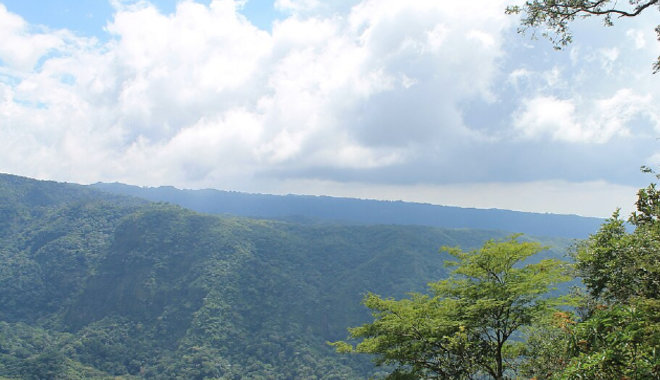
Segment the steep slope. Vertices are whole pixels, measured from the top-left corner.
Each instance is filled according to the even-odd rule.
[[[203,215],[177,207],[108,195],[75,186],[1,176],[4,210],[21,210],[17,219],[11,211],[0,219],[13,232],[0,237],[0,377],[19,378],[190,378],[310,378],[341,379],[366,377],[375,371],[366,358],[338,356],[324,342],[345,337],[345,328],[367,321],[367,311],[358,304],[367,291],[398,297],[412,290],[423,290],[428,281],[444,277],[443,256],[436,251],[442,245],[478,246],[489,237],[502,237],[502,233],[468,230],[451,230],[414,226],[382,226],[306,225],[284,222]],[[37,188],[52,196],[49,202],[35,202],[27,189]]]
[[[146,188],[115,183],[98,183],[91,186],[111,193],[136,196],[154,201],[165,201],[200,212],[216,214],[227,214],[251,217],[310,221],[326,221],[371,224],[420,225],[450,228],[463,228],[521,232],[532,235],[571,238],[585,238],[596,231],[603,220],[598,218],[581,217],[576,215],[543,214],[494,209],[485,209],[463,208],[416,203],[367,200],[321,196],[304,196],[292,195],[282,196],[221,191],[209,189],[203,190],[182,190],[171,187]]]
[[[113,202],[121,199],[123,204],[133,205],[147,202],[142,200],[134,199],[97,191],[86,186],[64,183],[58,183],[51,181],[40,181],[18,176],[6,174],[0,174],[0,236],[6,236],[12,233],[14,229],[25,224],[34,218],[42,217],[46,213],[58,206],[74,203],[83,203],[87,201],[99,201],[103,200]]]

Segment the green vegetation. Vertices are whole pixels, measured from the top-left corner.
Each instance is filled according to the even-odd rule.
[[[636,212],[629,218],[630,229],[617,213],[587,240],[574,245],[572,273],[583,285],[570,297],[559,297],[567,293],[565,264],[556,259],[569,244],[566,240],[544,241],[559,250],[543,251],[540,243],[507,234],[473,230],[446,230],[429,227],[307,224],[204,215],[170,205],[106,194],[83,187],[1,175],[0,186],[0,379],[97,379],[188,378],[192,379],[277,378],[342,379],[375,377],[406,378],[500,378],[515,376],[542,379],[648,379],[660,377],[660,299],[660,192],[653,185],[640,191]],[[351,330],[352,340],[330,346],[325,342],[342,340],[346,326],[361,326]],[[340,355],[335,350],[360,352],[368,355]],[[431,295],[421,294],[430,280]],[[438,246],[452,247],[440,254],[435,252]]]
[[[490,238],[503,238],[504,233],[408,226],[301,225],[295,223],[203,215],[170,205],[111,195],[80,186],[32,180],[0,174],[0,366],[0,378],[86,378],[190,378],[265,378],[348,379],[382,375],[388,371],[373,367],[369,357],[337,355],[325,342],[343,338],[347,326],[368,322],[369,312],[358,303],[369,290],[390,297],[403,297],[407,291],[421,291],[429,280],[447,277],[442,264],[450,256],[437,254],[437,246],[446,245],[474,249]],[[552,242],[566,245],[568,241],[559,239]]]
[[[540,349],[530,350],[535,361],[545,361],[564,364],[549,371],[528,371],[532,373],[538,373],[540,378],[580,379],[584,378],[603,379],[617,378],[640,379],[660,379],[660,353],[656,352],[660,344],[660,194],[653,184],[638,193],[637,209],[628,220],[635,228],[633,232],[627,232],[617,212],[588,240],[578,245],[574,252],[577,273],[583,280],[587,291],[582,296],[581,307],[572,314],[566,313],[559,318],[554,329],[549,329],[543,334],[555,349]]]
[[[334,343],[338,351],[376,354],[376,363],[397,365],[388,378],[437,378],[468,379],[488,377],[494,379],[519,376],[538,379],[660,379],[660,264],[660,193],[654,184],[638,192],[637,211],[627,220],[633,228],[630,233],[617,211],[589,240],[577,243],[573,249],[573,273],[585,285],[563,299],[567,302],[562,309],[560,299],[546,294],[554,284],[567,280],[561,262],[554,260],[529,261],[539,249],[538,245],[515,241],[487,242],[480,250],[466,253],[459,249],[449,250],[459,261],[449,264],[458,267],[449,279],[429,284],[434,294],[430,296],[413,293],[409,298],[400,300],[369,295],[363,301],[373,312],[374,321],[349,330],[352,339],[360,340],[356,346],[341,341]]]
[[[533,263],[526,261],[543,249],[538,243],[519,242],[515,236],[503,241],[488,241],[478,250],[464,252],[458,248],[444,248],[458,261],[450,261],[445,265],[457,267],[448,279],[429,284],[433,296],[414,294],[403,300],[384,299],[369,293],[363,303],[374,311],[375,321],[350,330],[351,338],[363,340],[354,348],[346,342],[333,343],[341,352],[359,352],[377,355],[376,364],[391,364],[397,366],[391,377],[462,379],[470,379],[486,375],[496,379],[503,379],[505,375],[513,375],[515,366],[520,361],[521,341],[512,342],[512,337],[523,328],[545,320],[558,310],[559,299],[545,295],[555,284],[570,280],[563,273],[563,263],[555,259],[546,259]]]

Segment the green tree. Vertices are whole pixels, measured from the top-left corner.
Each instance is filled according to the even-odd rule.
[[[592,301],[600,305],[627,304],[638,299],[658,299],[660,295],[660,193],[654,183],[639,191],[635,210],[628,220],[633,232],[627,232],[624,221],[620,219],[618,210],[602,225],[599,231],[577,247],[574,254],[576,262],[577,275],[583,279]]]
[[[572,379],[660,379],[660,272],[660,192],[653,184],[638,192],[637,209],[628,220],[629,226],[619,216],[618,211],[602,225],[599,231],[577,245],[573,252],[576,274],[585,285],[584,293],[574,316],[567,313],[556,323],[541,331],[536,331],[537,335],[526,348],[526,361],[523,373],[537,378]]]
[[[523,13],[520,31],[523,32],[529,29],[544,28],[543,36],[550,39],[556,48],[560,49],[572,42],[572,34],[568,25],[577,18],[602,17],[605,25],[610,27],[614,22],[613,18],[629,18],[637,16],[646,10],[655,8],[660,10],[660,0],[630,0],[621,2],[614,0],[533,0],[525,2],[522,6],[515,5],[506,7],[507,14],[516,14]],[[653,66],[653,72],[657,73],[660,69],[660,56]],[[660,41],[660,24],[655,29]]]
[[[538,379],[549,379],[554,375],[562,372],[565,368],[570,356],[569,351],[570,347],[569,343],[571,336],[569,332],[572,327],[575,323],[573,314],[567,311],[557,311],[544,322],[530,328],[526,332],[527,339],[521,353],[522,358],[518,372],[523,378]]]
[[[575,254],[577,274],[582,278],[588,292],[583,304],[582,319],[571,329],[572,359],[562,376],[570,378],[585,376],[595,378],[660,378],[660,352],[656,352],[660,344],[660,192],[652,183],[638,192],[636,210],[627,221],[635,229],[631,232],[627,231],[617,211],[598,231],[576,249]]]
[[[21,376],[25,379],[32,379],[36,380],[43,379],[61,379],[65,378],[63,375],[66,360],[64,356],[61,352],[54,350],[49,350],[26,360],[25,360],[21,369]]]
[[[465,379],[488,376],[494,379],[503,379],[506,374],[513,371],[518,361],[522,340],[512,341],[512,337],[524,328],[553,314],[562,300],[547,295],[556,284],[569,280],[564,274],[564,263],[555,259],[547,259],[534,262],[532,256],[544,249],[537,243],[518,241],[518,235],[503,241],[488,241],[478,250],[465,252],[458,248],[442,248],[456,259],[445,264],[456,268],[448,279],[428,284],[433,295],[411,294],[410,298],[400,300],[384,299],[373,294],[367,295],[363,303],[373,311],[374,321],[349,330],[350,337],[361,341],[355,346],[343,341],[333,343],[339,352],[354,352],[374,354],[377,365],[396,365],[391,378],[411,377]]]

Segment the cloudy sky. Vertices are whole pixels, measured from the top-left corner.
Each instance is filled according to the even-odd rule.
[[[608,216],[617,206],[630,211],[636,190],[653,179],[639,172],[640,165],[660,165],[660,74],[652,75],[651,65],[660,52],[654,31],[659,15],[655,8],[632,20],[616,20],[616,27],[606,28],[596,19],[574,24],[575,44],[557,53],[548,41],[516,33],[518,17],[504,15],[504,7],[516,0],[332,0],[93,1],[65,0],[0,0],[0,172],[52,180],[85,183],[117,181],[136,185],[208,188],[267,193],[319,194],[427,202],[437,204],[602,216]]]

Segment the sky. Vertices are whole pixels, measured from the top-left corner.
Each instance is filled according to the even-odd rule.
[[[467,2],[436,0],[210,0],[204,1],[138,0],[0,0],[0,161],[0,172],[42,179],[80,183],[119,182],[143,186],[171,185],[181,188],[209,188],[260,193],[328,195],[606,217],[619,206],[625,214],[632,210],[636,192],[655,178],[639,172],[640,165],[659,166],[660,155],[660,74],[653,75],[651,65],[660,53],[655,29],[659,15],[655,7],[634,19],[615,20],[615,26],[607,28],[596,18],[574,23],[574,43],[559,52],[544,38],[518,33],[519,17],[505,15],[504,8],[516,0],[474,0]]]

